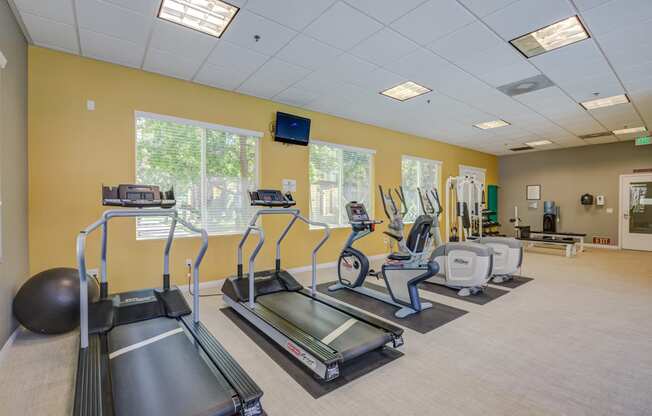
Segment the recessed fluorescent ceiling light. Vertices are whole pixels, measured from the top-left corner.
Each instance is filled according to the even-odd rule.
[[[588,38],[588,34],[576,15],[566,19],[530,33],[510,41],[510,43],[528,58],[530,58],[541,54]]]
[[[409,81],[396,86],[381,92],[384,95],[395,99],[401,101],[405,101],[412,98],[425,94],[433,90],[415,83],[410,81]]]
[[[476,124],[473,126],[483,130],[496,128],[503,127],[510,125],[511,124],[503,120],[493,120],[495,121],[490,121]]]
[[[526,145],[531,147],[542,146],[550,144],[552,144],[553,143],[549,140],[542,140],[538,141],[528,142],[525,143]]]
[[[239,8],[219,0],[163,0],[157,17],[219,38],[222,34],[238,11]]]
[[[602,98],[586,101],[580,103],[585,109],[590,110],[621,104],[630,103],[627,95],[623,94],[614,96]]]
[[[646,127],[636,127],[634,128],[627,128],[618,130],[614,130],[613,133],[617,135],[622,135],[631,133],[635,133],[647,131]]]

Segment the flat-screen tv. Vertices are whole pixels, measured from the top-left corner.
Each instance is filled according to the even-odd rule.
[[[299,145],[307,146],[309,142],[311,120],[309,119],[281,112],[277,112],[276,116],[275,133],[275,141]]]

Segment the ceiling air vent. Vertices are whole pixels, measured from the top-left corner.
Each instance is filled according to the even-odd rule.
[[[498,90],[511,97],[532,92],[553,86],[553,82],[547,77],[544,75],[538,75],[533,77],[532,77],[501,86],[497,87]]]
[[[589,134],[577,136],[581,139],[585,139],[583,140],[608,136],[612,136],[613,135],[612,132],[606,131],[604,132],[593,133]]]
[[[522,146],[520,147],[513,147],[508,149],[514,152],[516,152],[528,150],[532,150],[533,148],[534,147],[526,146]]]

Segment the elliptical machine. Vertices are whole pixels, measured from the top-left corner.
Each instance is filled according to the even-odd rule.
[[[522,266],[524,248],[522,241],[512,237],[488,236],[483,236],[483,229],[482,206],[484,202],[484,193],[483,184],[477,181],[472,177],[449,177],[450,186],[446,189],[455,189],[458,203],[462,207],[458,210],[463,214],[458,218],[459,234],[460,241],[474,241],[493,248],[494,258],[491,274],[494,283],[501,283],[512,280],[513,276]],[[449,223],[447,213],[447,225]]]
[[[339,282],[329,287],[329,291],[347,289],[398,307],[394,315],[398,318],[403,318],[432,307],[430,302],[420,302],[418,284],[435,275],[440,267],[435,261],[424,260],[423,250],[427,247],[431,225],[431,219],[422,215],[415,223],[406,241],[403,237],[403,227],[402,216],[389,190],[387,194],[379,187],[384,209],[390,221],[390,230],[384,233],[398,241],[399,251],[389,255],[379,272],[370,271],[369,260],[365,254],[353,247],[354,242],[372,233],[381,221],[370,219],[364,204],[356,201],[349,202],[345,207],[353,230],[346,242],[338,260],[338,278]],[[364,286],[365,278],[370,275],[383,279],[387,288],[387,294]],[[402,190],[396,192],[405,206]]]
[[[493,250],[489,247],[481,244],[470,242],[450,242],[445,244],[442,240],[439,225],[439,217],[442,211],[438,193],[436,189],[430,191],[433,199],[426,193],[417,188],[423,213],[432,219],[430,232],[433,243],[429,249],[431,258],[435,260],[440,266],[439,273],[425,282],[443,285],[451,288],[458,289],[458,295],[464,297],[482,292],[491,276],[493,261]]]

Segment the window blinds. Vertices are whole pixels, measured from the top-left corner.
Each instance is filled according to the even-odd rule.
[[[247,190],[256,189],[258,173],[258,134],[199,122],[143,113],[136,113],[136,178],[139,183],[158,185],[163,189],[174,188],[179,214],[194,225],[204,228],[211,235],[241,233],[254,213],[249,204]],[[137,239],[150,239],[165,238],[169,229],[169,219],[152,217],[137,219]],[[190,235],[180,227],[176,231],[178,236]]]

